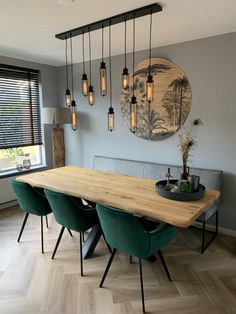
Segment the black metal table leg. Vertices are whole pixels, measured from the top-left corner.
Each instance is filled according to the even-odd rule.
[[[94,251],[95,248],[102,234],[102,230],[100,224],[98,224],[94,226],[90,232],[85,242],[84,243],[82,251],[83,259],[85,259],[91,256]]]

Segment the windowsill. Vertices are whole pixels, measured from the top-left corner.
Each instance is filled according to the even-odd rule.
[[[19,171],[16,169],[11,170],[3,172],[4,173],[0,173],[0,179],[7,178],[9,177],[22,175],[30,173],[36,171],[41,170],[45,170],[49,167],[46,165],[38,165],[34,166],[30,166],[32,167],[30,169],[26,169],[21,171]]]

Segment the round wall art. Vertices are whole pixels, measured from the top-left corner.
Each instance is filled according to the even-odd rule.
[[[176,132],[181,126],[187,117],[190,109],[191,99],[191,89],[187,78],[182,70],[175,64],[165,59],[159,58],[152,58],[152,73],[154,81],[154,100],[149,104],[146,99],[146,83],[149,61],[148,59],[144,60],[135,67],[134,86],[134,92],[137,99],[137,131],[134,133],[139,137],[150,140],[161,140],[166,138]],[[130,76],[130,86],[128,90],[122,90],[121,97],[121,109],[122,115],[128,127],[130,127],[130,101],[132,94],[132,73]]]

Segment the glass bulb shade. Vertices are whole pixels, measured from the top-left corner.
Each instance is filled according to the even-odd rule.
[[[82,76],[82,95],[86,97],[88,94],[88,82],[87,75],[84,73]]]
[[[69,89],[66,89],[65,96],[65,101],[66,107],[70,107],[71,105],[71,94]]]
[[[137,117],[136,110],[137,104],[136,97],[134,96],[132,96],[130,106],[130,128],[131,132],[135,133],[136,132],[137,124]]]
[[[146,82],[146,90],[147,100],[150,104],[154,99],[154,83],[152,75],[149,74]]]
[[[115,118],[114,111],[113,107],[110,107],[108,113],[108,129],[109,131],[113,131],[114,129],[114,120]]]
[[[76,104],[75,100],[72,100],[71,105],[71,121],[72,129],[75,130],[76,130],[77,124],[76,109]]]
[[[125,91],[126,90],[129,88],[129,75],[128,70],[126,67],[123,69],[122,78],[122,87]]]
[[[95,97],[94,93],[93,86],[90,85],[88,91],[88,101],[90,106],[93,106],[95,102]]]
[[[100,67],[100,90],[101,96],[106,96],[107,94],[107,71],[106,67],[105,62],[102,61]]]

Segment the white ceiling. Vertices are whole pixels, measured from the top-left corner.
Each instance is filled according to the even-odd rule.
[[[23,59],[58,66],[64,64],[64,41],[55,38],[55,34],[62,32],[105,18],[156,2],[155,1],[143,0],[118,0],[39,0],[0,0],[0,55]],[[156,0],[163,7],[163,11],[153,15],[153,47],[162,46],[236,31],[236,0]],[[136,25],[136,34],[137,50],[142,50],[148,48],[148,28],[149,16],[137,19]],[[112,27],[112,55],[123,54],[124,24],[119,24]],[[101,50],[101,31],[96,31],[91,33],[93,59],[100,58]],[[81,35],[73,38],[74,51],[74,62],[81,61]],[[128,52],[132,49],[132,24],[130,20],[127,27],[128,35]],[[108,39],[106,30],[105,54],[107,55]]]

